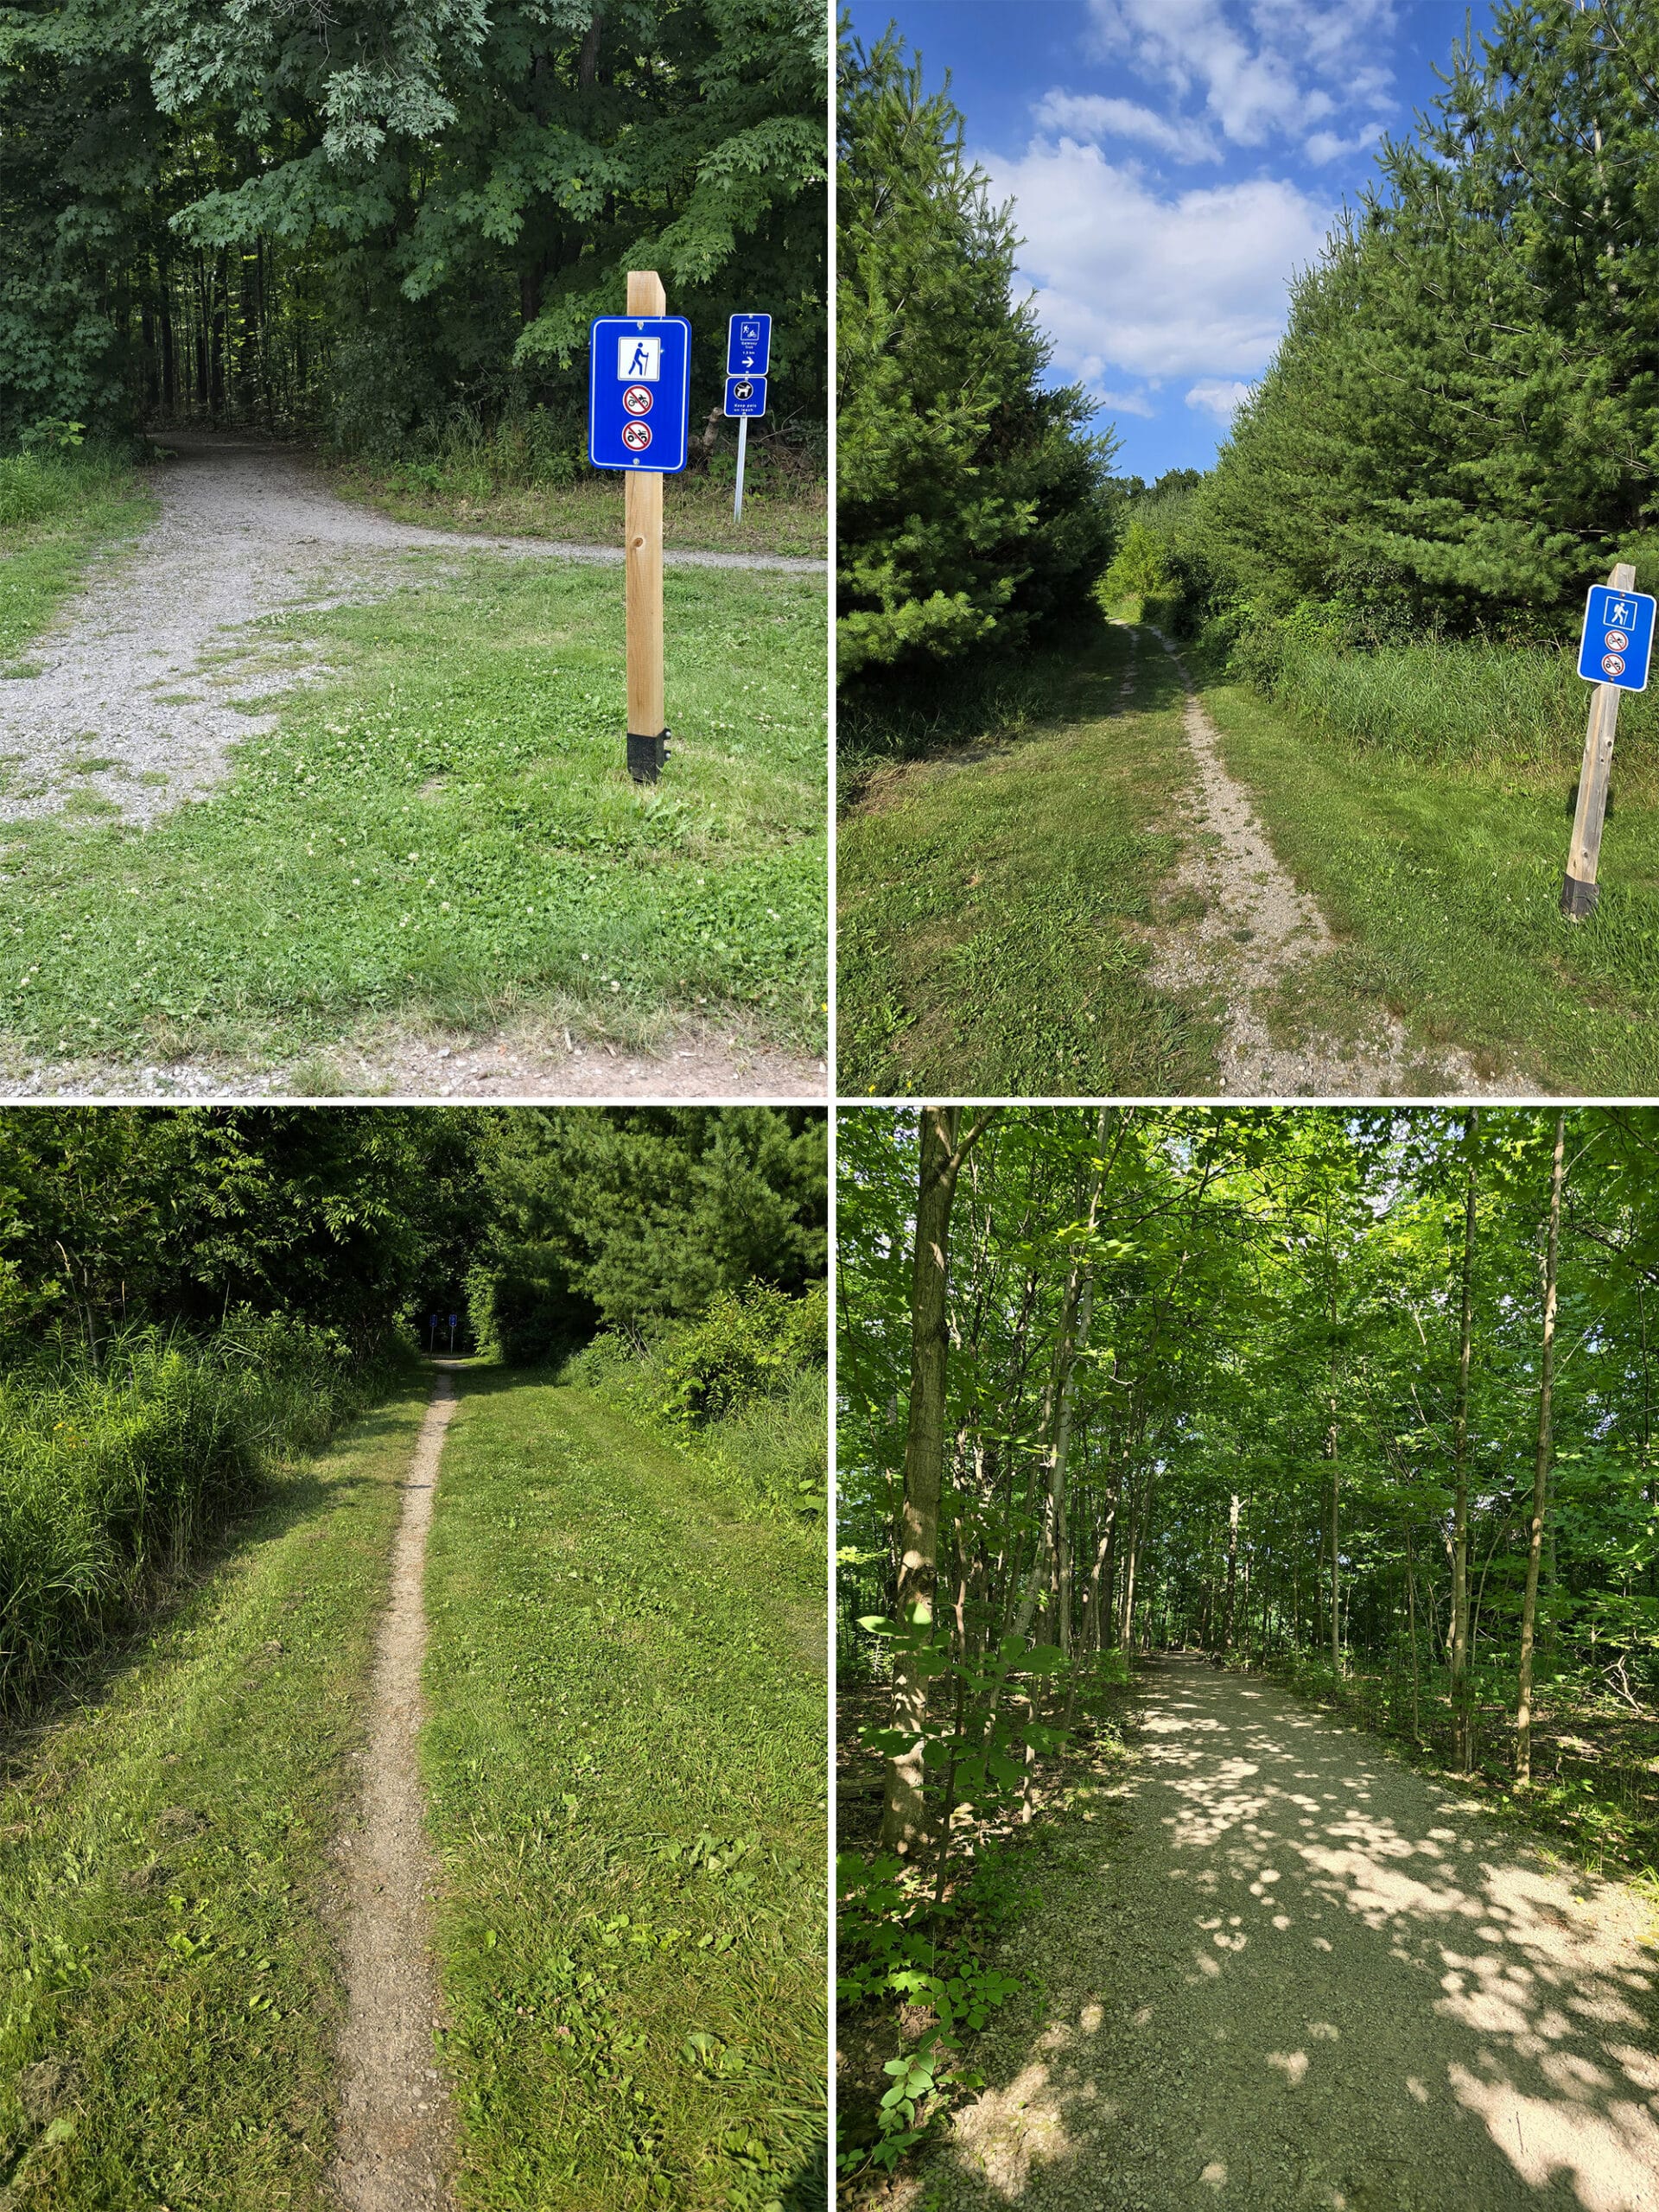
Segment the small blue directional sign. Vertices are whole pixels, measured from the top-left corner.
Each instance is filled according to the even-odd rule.
[[[1585,680],[1637,690],[1646,689],[1654,641],[1656,601],[1653,595],[1604,586],[1590,588],[1577,671]]]
[[[772,318],[770,315],[741,314],[731,316],[728,329],[728,378],[752,376],[764,378],[768,371]]]
[[[594,467],[679,473],[687,462],[690,328],[684,317],[597,317],[590,325],[590,459]]]
[[[763,416],[766,410],[766,380],[763,376],[728,376],[726,381],[725,415],[729,417],[753,417]]]

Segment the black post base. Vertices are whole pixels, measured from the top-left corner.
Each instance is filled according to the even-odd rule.
[[[1594,911],[1599,901],[1599,887],[1595,882],[1579,880],[1567,874],[1564,880],[1560,909],[1565,917],[1576,920],[1585,918]]]
[[[635,782],[656,782],[668,757],[668,740],[671,733],[665,729],[657,735],[644,735],[628,732],[626,739],[627,772]]]

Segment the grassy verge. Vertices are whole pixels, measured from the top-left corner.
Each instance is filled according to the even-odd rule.
[[[589,1391],[494,1371],[469,1380],[447,1447],[428,1567],[429,1722],[423,1744],[432,1819],[446,1869],[438,1937],[465,2152],[462,2202],[474,2212],[586,2212],[588,2207],[809,2212],[825,2202],[825,1726],[822,1543],[755,1520],[737,1520],[700,1487],[696,1470]]]
[[[334,486],[343,495],[408,523],[597,544],[621,543],[623,499],[615,476],[584,471],[563,485],[519,480],[489,463],[463,455],[450,459],[379,463],[359,461],[336,466]],[[752,448],[747,461],[742,516],[734,519],[734,459],[729,454],[711,474],[689,473],[664,479],[664,541],[667,548],[826,558],[828,527],[827,486],[823,480],[769,465],[763,453]]]
[[[1027,732],[1015,741],[960,748],[915,764],[865,770],[859,803],[843,822],[838,845],[840,1088],[849,1092],[946,1095],[1176,1093],[1209,1086],[1213,1041],[1173,1000],[1149,988],[1145,927],[1177,853],[1172,811],[1189,774],[1179,680],[1162,653],[1140,651],[1132,698],[1119,696],[1131,648],[1125,632],[1114,629],[1046,660],[1047,711],[1031,700],[1032,670],[1020,691]]]
[[[352,1785],[373,1619],[383,1593],[401,1480],[427,1397],[409,1389],[358,1425],[334,1452],[281,1478],[166,1624],[103,1682],[83,1680],[81,1696],[29,1737],[11,1738],[0,1767],[0,2199],[70,2212],[213,2206],[249,2212],[324,2211],[340,2002],[333,1952],[328,1850]]]
[[[156,500],[130,462],[111,453],[84,452],[59,454],[28,454],[0,460],[0,681],[27,677],[38,671],[23,650],[48,624],[62,601],[78,586],[94,552],[138,531],[156,512]]]
[[[823,582],[785,575],[671,571],[665,588],[673,757],[658,786],[633,785],[623,763],[623,595],[617,569],[473,556],[461,566],[419,556],[402,569],[410,586],[381,601],[260,626],[273,646],[315,636],[331,664],[328,680],[282,695],[278,731],[244,744],[232,779],[208,798],[137,828],[54,819],[13,825],[3,863],[10,917],[0,944],[0,1038],[10,1059],[298,1050],[390,1019],[482,1027],[530,1012],[631,1043],[649,1043],[671,1018],[713,1011],[784,1042],[818,1046],[826,995]]]
[[[1249,787],[1281,861],[1318,900],[1340,940],[1334,954],[1299,971],[1283,1018],[1338,1033],[1366,1003],[1383,1002],[1427,1040],[1462,1044],[1483,1069],[1548,1091],[1649,1095],[1659,1088],[1659,797],[1639,757],[1625,772],[1601,851],[1602,904],[1589,923],[1574,926],[1557,909],[1571,823],[1567,804],[1573,772],[1529,762],[1467,759],[1448,766],[1328,735],[1243,686],[1217,685],[1205,693],[1230,768]]]

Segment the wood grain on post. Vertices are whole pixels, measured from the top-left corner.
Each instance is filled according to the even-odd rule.
[[[1599,849],[1606,810],[1619,700],[1619,686],[1605,683],[1594,687],[1582,760],[1568,863],[1561,896],[1561,911],[1567,918],[1579,921],[1593,911],[1599,898],[1597,878]],[[1611,588],[1621,591],[1635,590],[1635,568],[1627,563],[1614,565],[1608,580]]]
[[[628,733],[637,736],[658,737],[664,731],[663,582],[663,476],[660,471],[629,470],[625,476],[626,688]],[[665,290],[657,272],[630,271],[627,277],[626,314],[662,317],[666,312]]]

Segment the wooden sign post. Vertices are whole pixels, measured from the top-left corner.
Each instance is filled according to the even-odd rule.
[[[663,548],[664,479],[660,471],[630,470],[625,479],[626,689],[627,699],[627,767],[635,781],[656,781],[667,758],[664,673]],[[664,316],[666,313],[665,292],[658,273],[630,271],[627,276],[626,308],[629,315]]]
[[[1621,687],[1610,681],[1598,683],[1593,691],[1579,783],[1574,822],[1560,906],[1565,918],[1576,922],[1592,913],[1599,900],[1598,869],[1599,848],[1605,816]],[[1635,587],[1635,569],[1629,563],[1618,563],[1610,573],[1609,586],[1616,591],[1632,592]]]

